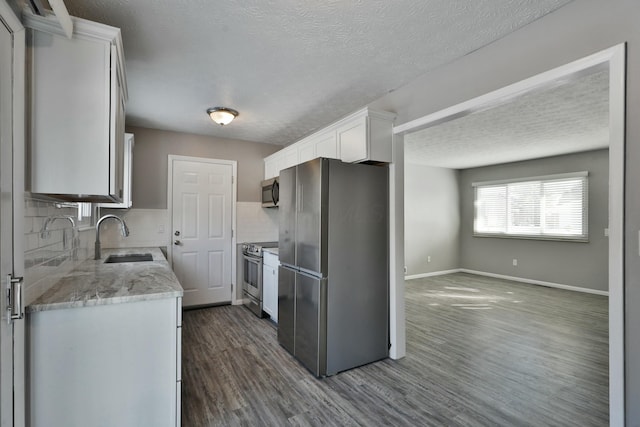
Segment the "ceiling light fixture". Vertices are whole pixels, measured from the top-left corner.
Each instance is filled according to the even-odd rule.
[[[229,108],[223,107],[216,107],[207,109],[207,113],[214,122],[222,126],[229,124],[233,119],[239,115],[238,111]]]

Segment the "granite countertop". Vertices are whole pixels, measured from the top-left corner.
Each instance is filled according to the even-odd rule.
[[[56,283],[46,292],[25,308],[27,312],[31,312],[113,304],[168,298],[176,298],[183,295],[183,290],[167,261],[159,248],[123,248],[119,249],[102,249],[102,260],[87,260]],[[150,253],[154,261],[138,262],[116,263],[105,264],[104,260],[110,255],[121,255],[135,253]]]
[[[278,247],[274,247],[272,248],[263,248],[263,252],[268,252],[276,255],[277,257],[279,254],[279,249]]]

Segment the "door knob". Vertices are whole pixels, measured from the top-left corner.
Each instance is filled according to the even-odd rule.
[[[181,245],[181,241],[179,240],[175,240],[174,243],[174,245]]]
[[[174,235],[176,236],[180,236],[180,231],[175,231]]]

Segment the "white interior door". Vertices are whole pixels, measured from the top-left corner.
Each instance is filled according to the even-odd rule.
[[[0,276],[1,280],[0,305],[0,427],[25,426],[24,362],[25,358],[24,335],[24,319],[12,320],[8,311],[7,286],[11,281],[11,277],[22,276],[24,269],[23,245],[24,185],[24,84],[25,44],[24,29],[19,20],[4,0],[0,0]],[[19,314],[23,313],[23,301],[13,298],[11,302],[17,302],[15,312]]]
[[[170,161],[172,172],[171,212],[172,220],[172,245],[171,254],[173,269],[184,290],[183,306],[196,306],[232,302],[232,241],[234,181],[235,162],[206,159],[186,159],[175,156]]]

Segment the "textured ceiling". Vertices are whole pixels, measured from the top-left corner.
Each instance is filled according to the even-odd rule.
[[[436,0],[299,1],[293,0],[247,0],[225,1],[190,0],[64,0],[71,15],[122,28],[130,99],[127,106],[127,123],[132,125],[286,145],[348,114],[430,70],[464,55],[501,37],[565,4],[571,0],[486,0],[464,1]],[[215,105],[237,109],[241,115],[231,125],[221,128],[210,121],[204,110]]]
[[[505,104],[409,134],[405,136],[405,156],[409,162],[433,166],[460,169],[504,163],[605,148],[609,146],[609,96],[608,71],[601,71],[557,86],[523,95]]]

